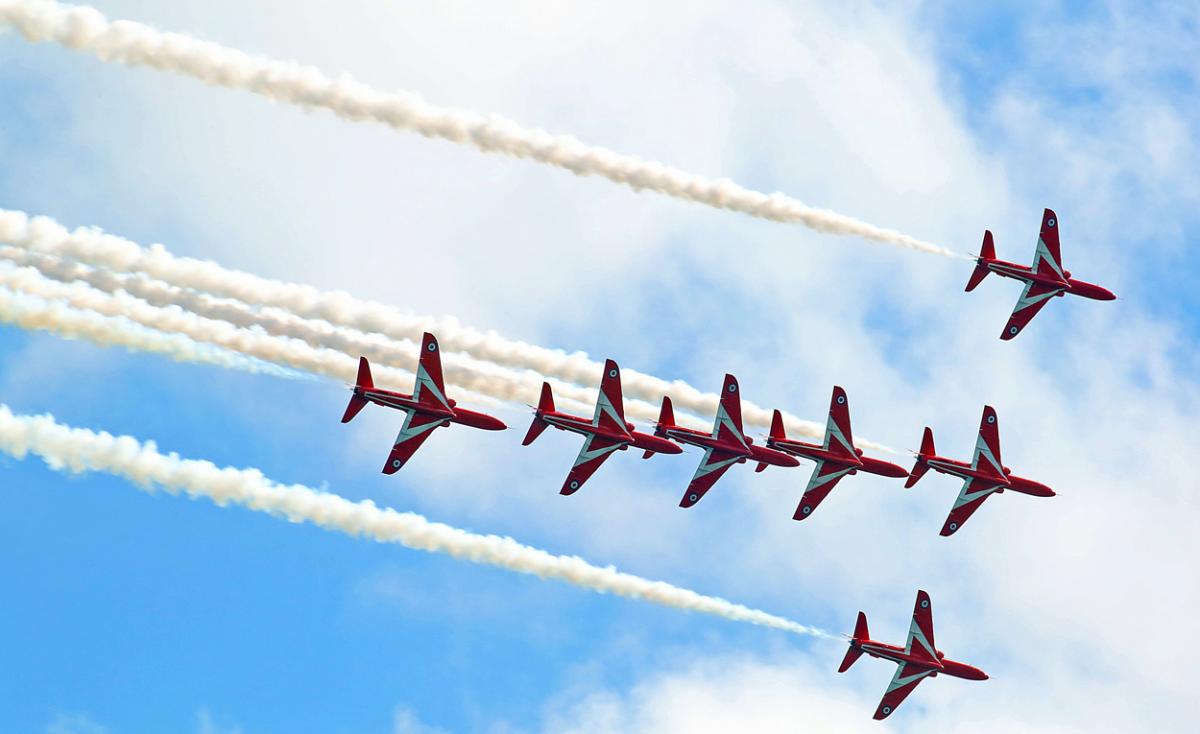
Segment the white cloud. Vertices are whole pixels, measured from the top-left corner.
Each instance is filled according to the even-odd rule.
[[[207,708],[202,708],[196,714],[196,734],[243,734],[241,727],[236,725],[229,726],[218,724],[216,720]]]
[[[397,706],[393,713],[392,734],[447,734],[445,729],[423,723],[416,713],[409,708],[402,706]]]
[[[828,673],[811,664],[791,664],[780,661],[757,661],[742,657],[714,658],[682,662],[677,669],[655,670],[627,691],[598,690],[581,687],[561,692],[547,709],[543,731],[564,734],[698,734],[741,731],[763,734],[806,732],[878,732],[881,726],[869,718],[874,704],[848,686],[831,685]],[[881,674],[881,691],[887,679]]]
[[[713,389],[726,368],[737,372],[749,397],[811,417],[823,413],[834,381],[850,390],[856,430],[891,445],[914,447],[926,422],[947,454],[966,456],[984,401],[999,408],[1007,464],[1060,490],[1056,499],[996,496],[955,539],[936,536],[958,486],[937,476],[906,492],[896,482],[849,477],[803,526],[790,520],[806,471],[733,472],[695,509],[673,508],[698,457],[616,458],[575,498],[553,494],[577,446],[559,435],[528,448],[452,430],[429,444],[390,496],[450,520],[513,535],[786,613],[804,609],[814,623],[848,626],[863,607],[880,637],[901,639],[916,585],[933,592],[942,648],[993,673],[988,683],[926,683],[893,726],[1006,730],[1176,729],[1189,715],[1197,673],[1178,651],[1195,645],[1199,589],[1188,563],[1200,550],[1192,531],[1200,490],[1190,464],[1200,404],[1194,336],[1159,313],[1176,289],[1141,282],[1141,261],[1170,256],[1187,240],[1197,185],[1192,108],[1159,84],[1151,69],[1180,66],[1188,25],[1032,23],[1028,67],[985,104],[983,134],[971,129],[921,27],[903,10],[762,2],[701,8],[668,3],[559,6],[439,3],[435,8],[355,3],[332,28],[315,4],[261,2],[191,4],[112,2],[105,11],[206,33],[225,42],[352,72],[378,85],[422,90],[440,102],[486,109],[707,173],[740,177],[962,249],[975,248],[983,227],[995,229],[1002,257],[1028,258],[1041,207],[1050,203],[1063,218],[1067,267],[1128,297],[1113,304],[1057,301],[1013,344],[996,339],[1018,289],[992,279],[970,296],[960,293],[968,273],[957,266],[711,212],[372,128],[347,125],[153,74],[87,67],[76,57],[55,60],[64,75],[89,76],[74,140],[102,162],[88,188],[105,191],[102,209],[48,183],[37,162],[12,162],[28,182],[21,207],[155,241],[167,225],[193,233],[178,245],[244,268],[463,318],[512,336],[619,357],[623,364]],[[865,724],[890,671],[860,663],[845,684],[831,672],[837,659],[817,664],[743,661],[722,671],[647,676],[641,689],[592,698],[583,711],[560,705],[555,716],[581,731],[695,724],[665,703],[689,701],[712,718],[794,713],[792,699],[807,701],[799,717],[847,714],[847,728]],[[343,432],[365,474],[376,472],[394,424],[379,414]],[[1088,106],[1047,97],[1035,82],[1040,70],[1082,78],[1108,95]],[[300,405],[293,422],[310,425]]]
[[[110,730],[97,722],[88,715],[81,713],[67,714],[59,713],[45,729],[46,734],[107,734]]]

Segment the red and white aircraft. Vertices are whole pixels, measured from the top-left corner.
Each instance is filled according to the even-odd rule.
[[[985,405],[973,457],[970,464],[937,456],[931,429],[926,427],[914,467],[904,487],[911,488],[930,469],[964,479],[964,484],[941,531],[941,536],[948,536],[957,531],[992,493],[1001,493],[1007,489],[1026,494],[1041,497],[1051,497],[1056,495],[1051,488],[1038,482],[1013,475],[1010,469],[1002,464],[996,411],[990,406]]]
[[[682,452],[682,448],[666,439],[636,431],[634,425],[624,419],[622,391],[619,368],[615,361],[608,359],[606,363],[600,385],[594,416],[589,419],[556,411],[550,384],[543,382],[539,403],[531,425],[521,445],[529,445],[549,426],[583,435],[585,439],[581,450],[560,491],[561,495],[570,495],[576,492],[613,452],[633,447],[645,451],[644,457],[648,458],[655,453],[678,454]]]
[[[413,395],[375,388],[367,359],[361,357],[354,391],[342,419],[343,424],[351,421],[369,402],[406,412],[406,418],[383,469],[383,474],[393,474],[401,468],[432,433],[434,429],[456,423],[486,430],[504,430],[507,426],[495,417],[457,407],[455,400],[446,397],[438,343],[432,334],[426,332],[423,336]]]
[[[726,374],[711,434],[682,427],[675,424],[672,404],[669,397],[664,396],[659,418],[655,428],[655,435],[702,448],[704,456],[680,503],[680,507],[687,508],[697,503],[731,465],[749,460],[765,465],[792,467],[799,466],[798,460],[779,451],[754,445],[753,439],[745,436],[741,416],[739,386],[735,376]]]
[[[816,465],[793,517],[799,521],[809,516],[832,490],[843,476],[856,473],[860,470],[881,476],[899,478],[908,476],[908,472],[896,464],[863,456],[863,451],[854,447],[846,392],[839,386],[834,386],[824,441],[820,445],[787,439],[780,411],[774,410],[767,446],[795,456],[814,460]],[[760,463],[756,470],[760,471],[766,467]]]
[[[1100,286],[1071,278],[1071,273],[1062,267],[1057,217],[1051,209],[1045,209],[1033,264],[1029,267],[996,259],[992,232],[986,231],[977,264],[964,290],[971,292],[991,271],[1005,277],[1024,281],[1025,287],[1001,336],[1001,340],[1009,340],[1015,337],[1053,297],[1069,294],[1096,300],[1112,300],[1117,297],[1110,291]]]
[[[898,668],[873,717],[876,721],[888,717],[923,679],[941,674],[971,680],[985,680],[989,678],[982,670],[967,664],[947,659],[935,645],[930,597],[924,590],[918,590],[906,646],[902,648],[870,639],[866,616],[860,610],[849,648],[839,668],[838,673],[847,671],[864,652],[873,657],[885,659],[897,663]]]

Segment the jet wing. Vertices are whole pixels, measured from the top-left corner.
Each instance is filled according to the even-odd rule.
[[[934,663],[938,662],[933,629],[931,600],[927,592],[919,589],[914,606],[914,611],[906,643],[905,652],[928,660]]]
[[[992,472],[998,476],[1004,476],[998,429],[998,418],[996,412],[992,406],[985,404],[971,464],[972,469],[981,469]]]
[[[991,481],[973,478],[966,480],[939,535],[949,536],[956,532],[981,505],[988,496],[1000,489],[1001,485]]]
[[[585,440],[580,452],[560,491],[561,495],[570,495],[579,490],[586,481],[604,462],[613,452],[621,448],[625,443],[589,434]]]
[[[798,521],[807,518],[833,489],[841,478],[851,471],[851,467],[823,461],[818,461],[795,513],[793,517]]]
[[[1065,289],[1045,286],[1028,281],[1019,299],[1001,336],[1001,340],[1011,340],[1020,333],[1023,329],[1049,301]]]
[[[1065,276],[1061,260],[1060,244],[1057,217],[1051,209],[1045,209],[1038,242],[1032,267],[1035,272],[1065,280]]]
[[[450,423],[447,419],[428,415],[415,411],[406,411],[407,415],[383,470],[383,474],[393,474],[403,467],[411,457],[437,427]]]
[[[423,336],[413,395],[413,399],[423,404],[439,409],[451,409],[446,393],[443,377],[439,345],[435,336],[427,332]]]
[[[874,715],[874,720],[882,720],[889,716],[915,688],[922,680],[931,675],[934,671],[930,669],[908,663],[898,665],[897,670]]]
[[[733,464],[739,460],[740,456],[719,449],[707,448],[703,458],[681,501],[680,506],[685,508],[690,507],[697,503],[728,469]]]
[[[595,408],[592,424],[610,432],[628,434],[623,409],[622,389],[619,368],[614,360],[608,359],[605,365]]]
[[[826,450],[852,457],[856,457],[851,428],[847,396],[844,389],[839,386],[834,386],[823,446]]]
[[[738,380],[732,375],[726,374],[714,422],[712,434],[713,439],[736,443],[746,448],[748,444],[743,430]]]

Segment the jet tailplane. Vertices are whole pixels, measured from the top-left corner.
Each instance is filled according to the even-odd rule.
[[[987,266],[987,261],[996,259],[992,233],[988,229],[985,233],[979,257],[977,259],[977,264],[972,273],[964,291],[969,292],[975,289],[990,272]]]
[[[534,442],[549,425],[542,417],[545,413],[556,411],[551,388],[547,382],[543,382],[538,405],[532,422],[521,444],[526,446]]]
[[[930,469],[926,459],[932,456],[936,455],[936,451],[932,431],[929,427],[925,427],[922,442],[913,468],[905,484],[906,489],[914,486],[926,473]]]
[[[854,632],[850,646],[838,670],[839,673],[846,672],[859,658],[863,652],[859,645],[861,642],[869,639],[869,632],[865,613],[860,611],[858,615]]]

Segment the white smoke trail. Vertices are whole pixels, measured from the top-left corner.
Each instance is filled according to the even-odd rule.
[[[0,287],[0,323],[9,323],[25,329],[49,331],[69,339],[82,339],[101,346],[118,346],[133,351],[141,351],[164,355],[178,361],[203,363],[255,373],[269,374],[294,379],[303,377],[291,370],[208,344],[199,343],[181,334],[168,334],[145,327],[122,317],[113,317],[76,309],[62,303],[55,303],[32,295],[15,293],[6,287]]]
[[[742,187],[729,179],[710,179],[652,161],[585,144],[572,137],[529,128],[497,116],[436,106],[409,92],[382,92],[345,76],[333,79],[313,67],[252,56],[241,51],[176,33],[166,33],[134,21],[110,21],[92,7],[64,5],[50,0],[0,0],[0,22],[14,26],[29,42],[51,41],[105,60],[183,74],[212,85],[254,92],[273,100],[311,108],[324,108],[349,121],[374,121],[398,129],[474,147],[482,151],[533,160],[582,175],[597,175],[638,190],[652,190],[669,196],[776,222],[795,223],[829,234],[860,237],[905,248],[951,257],[962,255],[891,229],[882,228],[829,210],[811,207],[782,193],[767,194]]]
[[[302,485],[282,485],[267,479],[256,469],[221,468],[207,461],[182,459],[176,454],[161,454],[154,443],[62,425],[49,415],[21,417],[0,403],[0,450],[22,460],[29,452],[41,457],[53,470],[75,473],[101,471],[125,478],[147,493],[162,489],[169,493],[208,498],[220,506],[235,504],[297,523],[305,522],[358,537],[399,544],[417,550],[440,553],[546,579],[555,579],[602,593],[611,593],[687,611],[698,612],[800,634],[835,639],[824,631],[754,609],[658,581],[652,581],[608,567],[597,567],[576,556],[562,556],[521,544],[511,538],[476,534],[429,520],[416,514],[378,507],[369,500],[356,502]]]
[[[398,340],[345,327],[335,327],[324,321],[307,319],[277,308],[255,308],[236,300],[220,298],[179,288],[141,275],[116,274],[77,263],[8,247],[0,247],[0,258],[26,266],[19,269],[0,267],[0,285],[109,315],[121,315],[137,323],[164,331],[176,331],[201,341],[342,380],[353,380],[358,361],[342,358],[363,355],[375,363],[375,374],[387,384],[399,377],[411,382],[411,366],[417,362],[417,341],[405,338]],[[457,387],[465,387],[477,398],[506,401],[521,405],[536,398],[541,377],[529,371],[517,371],[447,351],[443,353],[444,374]],[[590,410],[595,390],[553,380],[561,400],[577,409]],[[628,405],[641,415],[655,414],[656,406],[631,400]]]
[[[116,318],[154,330],[182,335],[192,343],[206,343],[264,361],[352,383],[357,375],[358,358],[327,348],[315,348],[295,339],[266,334],[259,330],[242,328],[226,322],[202,317],[174,306],[156,307],[122,292],[106,294],[80,282],[62,283],[48,279],[34,268],[3,265],[0,269],[0,287],[18,290],[43,300],[60,301],[72,308]],[[539,383],[537,376],[530,373],[518,374],[459,355],[447,354],[443,356],[443,373],[459,395],[490,403],[499,400],[517,403],[536,393]],[[372,369],[381,384],[396,385],[412,384],[412,371],[380,365]],[[419,349],[416,343],[391,342],[391,349],[407,354],[406,363],[416,365]],[[55,330],[56,324],[43,327]]]
[[[411,345],[427,330],[437,334],[444,350],[466,352],[482,362],[535,372],[570,384],[554,383],[563,397],[587,407],[591,402],[603,367],[580,352],[568,353],[507,339],[493,332],[483,332],[463,325],[455,319],[413,315],[375,301],[362,301],[343,291],[321,291],[310,286],[277,281],[222,267],[217,263],[172,255],[161,243],[147,247],[91,227],[68,230],[50,217],[31,217],[24,212],[0,209],[0,241],[31,252],[75,259],[123,273],[141,273],[176,286],[175,290],[153,282],[141,284],[82,274],[62,276],[81,278],[106,291],[119,286],[159,304],[172,303],[190,310],[203,307],[203,303],[181,289],[209,293],[229,299],[276,308],[310,321],[327,322],[275,332],[302,339],[314,346],[330,346],[321,333],[335,333],[347,329],[385,336]],[[707,421],[715,412],[719,396],[701,391],[682,381],[667,381],[623,367],[622,374],[628,417],[654,421],[661,396],[670,393],[677,409]],[[250,317],[270,332],[274,326],[263,309],[246,310],[226,301],[211,316],[246,325]],[[747,424],[765,430],[770,425],[771,411],[743,400],[743,418]],[[820,438],[825,426],[784,414],[787,427],[792,434]],[[864,448],[895,453],[889,447],[860,437],[857,442]],[[17,259],[4,248],[0,256]],[[17,260],[40,267],[36,261]]]

